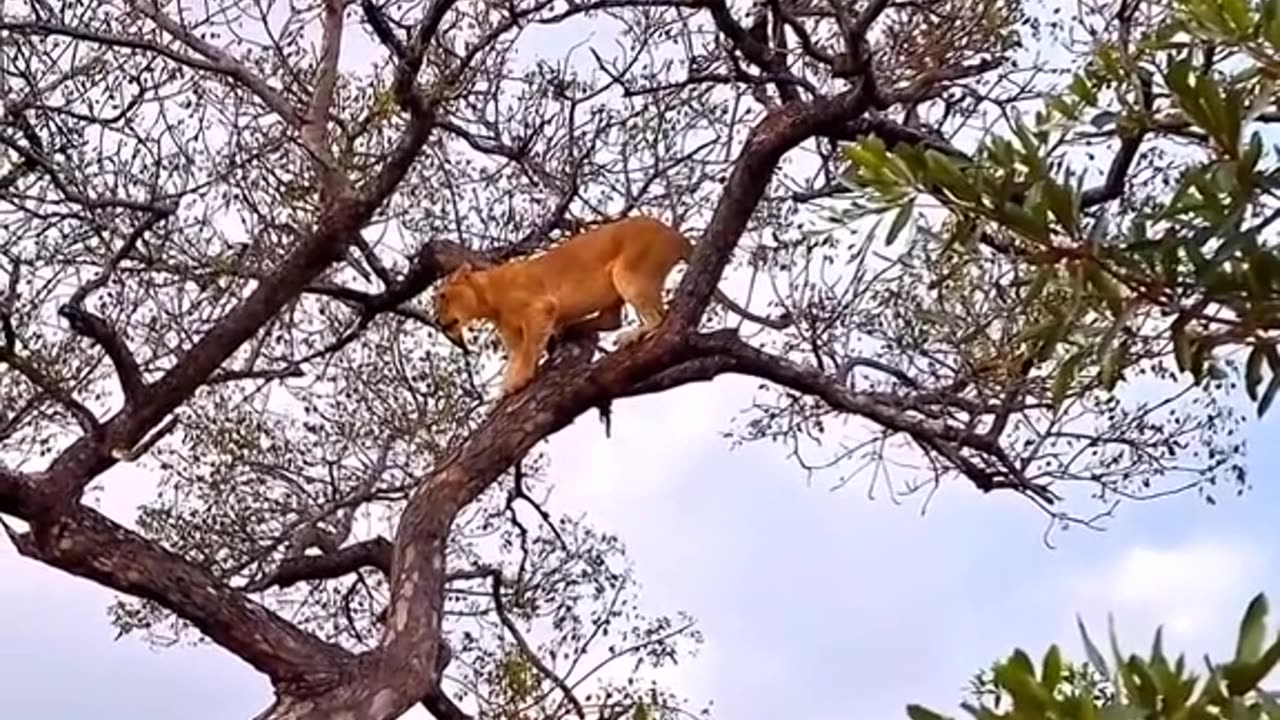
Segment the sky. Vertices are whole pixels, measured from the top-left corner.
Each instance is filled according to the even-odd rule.
[[[1278,598],[1280,526],[1270,519],[1280,492],[1267,478],[1280,464],[1280,421],[1273,415],[1250,432],[1249,468],[1258,486],[1242,498],[1224,497],[1212,508],[1192,494],[1122,507],[1103,534],[1077,530],[1055,536],[1055,550],[1041,544],[1046,518],[1030,504],[1010,496],[984,496],[960,481],[941,489],[922,516],[920,497],[896,505],[881,493],[872,500],[858,481],[832,492],[822,480],[812,482],[773,445],[731,448],[718,434],[750,399],[754,381],[725,378],[615,404],[612,438],[606,439],[593,412],[551,439],[552,512],[586,513],[592,525],[623,539],[642,587],[644,609],[656,613],[691,612],[706,639],[698,654],[663,676],[695,703],[714,702],[714,717],[727,720],[905,718],[904,705],[916,701],[952,713],[971,674],[1020,645],[1037,657],[1054,641],[1079,660],[1083,655],[1074,624],[1078,612],[1099,638],[1112,611],[1125,646],[1145,650],[1157,622],[1166,624],[1166,646],[1198,659],[1203,651],[1222,657],[1231,651],[1238,616],[1257,591]],[[268,682],[235,657],[212,645],[154,650],[132,637],[116,641],[105,611],[113,596],[106,589],[20,558],[7,542],[0,549],[0,716],[65,720],[88,717],[171,718],[176,707],[193,720],[248,718],[271,702]],[[104,510],[125,521],[151,485],[151,478],[121,470],[107,485]]]

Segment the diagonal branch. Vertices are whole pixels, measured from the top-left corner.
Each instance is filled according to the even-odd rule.
[[[413,115],[432,115],[429,101],[423,97],[417,86],[417,78],[424,60],[426,51],[442,23],[445,16],[457,0],[433,0],[407,43],[398,37],[384,13],[373,0],[361,0],[362,10],[375,35],[397,60],[392,89],[399,104]]]
[[[338,75],[338,63],[340,58],[346,0],[324,0],[323,19],[320,59],[312,95],[299,132],[304,146],[311,152],[321,184],[322,203],[345,183],[345,178],[328,148],[328,123],[334,99],[334,91]]]
[[[28,474],[10,469],[4,465],[0,465],[0,513],[20,518],[27,517],[35,510],[31,500],[35,494],[33,480]]]
[[[51,517],[46,512],[29,512],[46,499],[28,497],[36,490],[46,490],[38,485],[19,499],[18,516],[30,522],[31,532],[11,534],[19,554],[139,598],[151,599],[193,623],[204,634],[278,682],[335,675],[353,659],[339,646],[323,642],[223,584],[208,571],[160,547],[92,509],[76,504]],[[0,500],[6,496],[4,475],[0,472]]]
[[[118,35],[47,21],[8,21],[0,19],[0,30],[22,35],[48,36],[63,37],[104,46],[137,50],[155,54],[184,66],[242,81],[245,70],[232,63],[220,63],[185,54],[155,42],[142,38]],[[284,119],[289,120],[293,113],[286,103],[277,93],[267,87],[267,94],[270,99],[267,103],[273,110],[288,109],[288,114]]]
[[[132,447],[207,380],[242,344],[248,340],[289,301],[300,293],[325,269],[342,258],[354,235],[378,207],[339,199],[324,209],[314,233],[303,237],[271,273],[257,284],[252,292],[229,311],[199,340],[178,358],[171,368],[111,419],[105,426],[106,444],[99,437],[84,435],[61,453],[48,468],[48,483],[63,502],[74,501],[88,482],[116,462],[106,447]]]
[[[1011,489],[1033,495],[1051,504],[1056,498],[1046,487],[1028,481],[994,437],[933,418],[912,414],[908,397],[891,402],[882,394],[859,393],[851,390],[837,378],[762,351],[747,344],[730,329],[691,337],[688,343],[695,353],[694,357],[633,385],[617,396],[631,396],[658,392],[692,382],[709,381],[721,374],[732,373],[751,375],[821,400],[832,409],[869,419],[887,430],[904,433],[923,447],[940,455],[985,492],[1000,489]],[[984,459],[980,463],[967,456],[965,450]]]
[[[784,154],[812,136],[857,119],[869,108],[874,100],[874,93],[860,86],[832,97],[784,106],[767,115],[752,131],[734,165],[702,240],[696,244],[686,273],[679,285],[669,313],[675,327],[692,328],[712,298],[720,278],[754,211],[773,177],[774,170]]]
[[[377,537],[372,539],[348,545],[330,554],[297,557],[285,560],[270,574],[244,587],[245,592],[257,592],[272,587],[285,588],[304,581],[338,578],[364,568],[376,569],[388,574],[390,568],[393,548],[386,538]]]
[[[115,368],[127,403],[135,401],[146,389],[138,363],[127,345],[115,330],[101,317],[86,310],[78,304],[67,303],[60,308],[59,313],[70,325],[74,332],[92,340],[102,348]]]
[[[199,37],[162,12],[157,5],[147,0],[130,0],[129,4],[133,9],[146,17],[173,39],[189,48],[205,59],[205,65],[208,69],[231,78],[255,95],[290,127],[299,127],[303,120],[285,98],[242,63],[229,54]]]

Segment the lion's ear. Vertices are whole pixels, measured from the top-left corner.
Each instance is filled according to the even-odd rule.
[[[472,263],[469,261],[465,261],[456,268],[453,274],[454,276],[459,278],[469,276],[474,270]]]

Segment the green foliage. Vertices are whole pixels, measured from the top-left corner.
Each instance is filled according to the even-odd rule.
[[[1135,653],[1122,654],[1112,623],[1108,627],[1112,661],[1107,662],[1080,621],[1079,628],[1088,663],[1077,665],[1062,658],[1059,648],[1053,644],[1044,656],[1039,671],[1024,650],[1016,649],[1007,660],[995,663],[989,674],[979,674],[969,701],[961,706],[974,719],[1119,720],[1131,718],[1177,718],[1187,720],[1280,718],[1280,706],[1260,684],[1280,660],[1280,635],[1266,647],[1268,603],[1261,593],[1252,600],[1241,619],[1236,652],[1232,659],[1217,664],[1205,656],[1206,674],[1191,673],[1182,654],[1170,661],[1163,651],[1162,629],[1157,628],[1150,652],[1145,658]],[[949,720],[945,716],[917,705],[908,705],[907,714],[913,720]]]
[[[1056,407],[1079,381],[1084,367],[1095,369],[1108,389],[1114,388],[1132,362],[1126,343],[1134,333],[1163,332],[1178,370],[1199,381],[1222,377],[1218,349],[1239,349],[1247,355],[1244,387],[1259,417],[1270,408],[1280,387],[1280,253],[1271,228],[1280,217],[1280,166],[1259,125],[1280,120],[1273,93],[1280,68],[1280,1],[1175,0],[1168,13],[1118,41],[1103,42],[1062,88],[1046,94],[1039,107],[1025,117],[1012,112],[1006,133],[992,132],[969,154],[940,142],[888,145],[877,136],[847,146],[848,185],[865,193],[882,212],[895,212],[889,242],[912,224],[919,193],[940,199],[967,235],[950,238],[971,253],[994,252],[1020,262],[1028,285],[1023,302],[1031,307],[1047,288],[1064,287],[1069,297],[1050,318],[1026,331],[1032,354],[1055,365],[1052,401]],[[1081,169],[1077,151],[1103,138],[1115,152],[1109,167]],[[1172,164],[1146,166],[1147,181],[1137,182],[1138,158],[1158,147],[1177,157]],[[1070,338],[1085,349],[1063,355],[1052,351]]]

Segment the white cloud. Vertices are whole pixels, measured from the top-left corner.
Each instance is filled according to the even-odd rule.
[[[1125,548],[1089,571],[1073,573],[1064,579],[1072,606],[1078,609],[1096,643],[1105,641],[1107,612],[1113,613],[1122,650],[1145,652],[1158,624],[1163,626],[1167,646],[1188,652],[1189,658],[1198,658],[1206,651],[1216,658],[1233,650],[1238,621],[1248,601],[1265,586],[1266,558],[1258,546],[1239,537],[1199,537],[1169,546],[1135,545]],[[1073,617],[1070,622],[1068,647],[1080,648]]]

